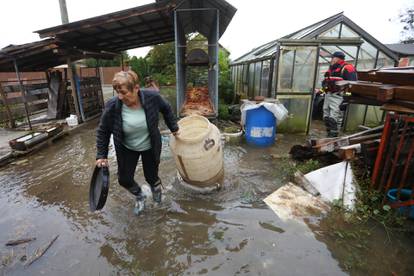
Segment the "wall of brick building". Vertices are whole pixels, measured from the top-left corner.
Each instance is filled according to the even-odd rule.
[[[103,85],[111,85],[113,77],[115,73],[120,71],[123,69],[120,67],[100,67],[98,73],[100,78]],[[45,72],[21,72],[21,80],[42,79],[46,79]],[[77,73],[83,77],[87,77],[96,76],[96,68],[78,68]],[[16,80],[16,72],[0,72],[0,81],[12,81]],[[64,69],[60,69],[58,70],[64,71]],[[124,69],[127,70],[127,68]]]

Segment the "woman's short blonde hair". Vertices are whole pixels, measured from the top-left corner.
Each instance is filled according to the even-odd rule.
[[[138,76],[134,71],[128,70],[130,71],[121,71],[116,73],[112,81],[113,88],[116,90],[120,89],[121,87],[125,85],[129,91],[133,91],[134,87],[138,84],[139,80]]]

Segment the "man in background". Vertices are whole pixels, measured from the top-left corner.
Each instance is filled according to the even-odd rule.
[[[354,66],[345,62],[345,53],[338,51],[333,53],[330,66],[328,70],[325,74],[325,78],[322,83],[322,87],[319,92],[325,93],[325,96],[323,110],[323,118],[326,126],[328,137],[337,137],[342,124],[343,110],[341,110],[341,105],[343,101],[343,91],[336,84],[337,81],[346,80],[353,81],[357,81],[357,74]]]

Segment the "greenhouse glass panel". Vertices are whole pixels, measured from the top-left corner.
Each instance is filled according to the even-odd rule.
[[[340,51],[344,52],[345,56],[345,61],[348,63],[355,64],[356,57],[357,55],[358,47],[356,46],[338,46],[338,47]]]
[[[292,83],[293,71],[294,61],[295,51],[290,49],[282,49],[281,52],[279,70],[278,91],[289,90],[292,88]]]
[[[342,28],[340,36],[342,38],[354,38],[361,37],[356,33],[352,30],[352,29],[347,26],[348,25],[343,24],[342,27]]]
[[[301,31],[296,34],[295,34],[287,38],[294,39],[300,39],[304,37],[314,31],[321,27],[327,23],[326,21],[322,21],[324,22],[320,22],[320,23],[313,26],[311,26]]]
[[[248,71],[249,65],[245,64],[243,65],[243,69],[242,86],[242,91],[244,95],[247,95],[248,91]]]
[[[329,61],[331,57],[334,52],[339,51],[343,52],[345,55],[345,61],[348,63],[354,64],[355,62],[356,57],[357,53],[357,47],[355,46],[323,46],[322,49],[324,49],[326,52],[325,58],[329,59]]]
[[[383,68],[390,67],[394,67],[394,60],[390,58],[382,52],[379,52],[376,68]]]
[[[368,106],[365,120],[364,125],[370,127],[374,127],[380,125],[382,122],[383,115],[384,111],[379,108],[381,107],[377,106]]]
[[[293,79],[293,92],[311,92],[313,88],[314,76],[316,57],[317,52],[315,47],[305,47],[301,48],[297,48],[296,52],[295,65]]]
[[[251,97],[254,95],[254,85],[255,67],[255,63],[251,63],[249,64],[248,77],[248,96]]]
[[[239,68],[240,66],[238,65],[236,66],[235,67],[235,76],[233,81],[233,85],[234,85],[236,91],[238,91],[239,85],[238,86],[239,74]]]
[[[328,71],[329,67],[329,63],[325,62],[325,60],[324,59],[320,57],[319,60],[318,72],[317,79],[315,84],[315,88],[319,88],[318,89],[322,87],[322,81],[324,80],[324,76],[327,71]]]
[[[262,62],[260,61],[261,62],[256,62],[255,69],[255,74],[254,87],[254,91],[253,95],[259,95],[260,91],[260,87],[261,75]]]
[[[263,63],[262,68],[261,87],[259,95],[267,97],[268,95],[269,76],[270,70],[270,60],[264,60]]]
[[[238,90],[237,90],[239,93],[242,92],[243,82],[242,80],[243,76],[243,65],[239,65],[239,69],[237,83]]]
[[[354,104],[350,104],[348,107],[348,115],[346,119],[345,131],[354,131],[358,130],[358,125],[363,125],[364,121],[364,117],[365,111],[367,107],[366,105]]]
[[[337,24],[337,25],[330,29],[322,33],[319,37],[324,38],[339,38],[340,28],[340,24]]]
[[[365,41],[363,41],[365,42],[361,45],[358,57],[357,69],[361,70],[362,69],[374,69],[375,65],[376,57],[377,53],[377,49],[369,43]]]
[[[276,98],[287,108],[289,114],[288,118],[284,120],[281,124],[277,126],[278,131],[282,132],[297,133],[306,133],[306,129],[307,130],[310,111],[311,96],[300,96],[284,95],[280,95]]]

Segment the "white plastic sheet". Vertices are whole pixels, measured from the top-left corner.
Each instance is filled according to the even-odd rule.
[[[347,160],[339,163],[325,167],[309,173],[305,175],[305,178],[309,180],[312,185],[320,192],[322,199],[328,202],[331,202],[335,200],[341,200],[343,197],[343,202],[344,206],[350,209],[354,208],[356,197],[356,188],[354,184],[352,171],[350,163],[347,164]]]
[[[259,108],[263,106],[268,110],[273,113],[276,118],[278,123],[282,122],[288,115],[288,111],[284,106],[283,104],[278,101],[270,102],[263,102],[256,104],[256,102],[246,101],[241,107],[241,124],[245,126],[246,115],[246,111]]]

